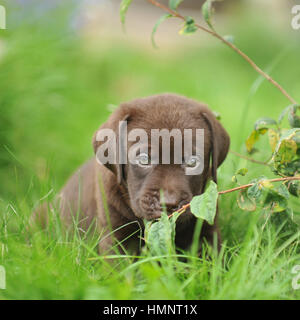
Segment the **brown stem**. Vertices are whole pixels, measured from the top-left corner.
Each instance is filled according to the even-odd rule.
[[[239,157],[247,160],[254,163],[264,165],[269,167],[268,163],[266,162],[261,161],[257,160],[254,159],[238,153],[232,150],[230,150],[230,154],[231,153]]]
[[[218,195],[221,195],[244,189],[246,189],[254,185],[254,183],[252,183],[244,185],[234,188],[223,191],[218,192]],[[296,180],[300,181],[300,177],[284,177],[284,178],[266,179],[263,181],[272,182],[292,181],[296,181]],[[179,209],[177,212],[182,213],[188,208],[190,207],[190,202]],[[170,216],[169,214],[169,218],[173,216],[174,214],[173,212]]]
[[[300,180],[300,177],[286,177],[282,178],[268,179],[264,180],[265,181],[273,183],[272,182],[290,181]],[[231,189],[223,191],[220,191],[218,194],[220,195],[236,191],[243,189],[249,188],[250,187],[254,185],[254,183],[252,183],[245,185],[241,186]]]
[[[195,24],[195,26],[203,31],[208,33],[217,38],[232,49],[237,53],[245,60],[260,74],[277,88],[291,103],[296,104],[297,104],[296,100],[291,97],[282,86],[271,77],[255,64],[253,60],[252,60],[243,52],[233,44],[225,39],[223,37],[213,30],[211,30],[202,26],[198,24]],[[169,13],[173,16],[185,21],[185,17],[180,14],[177,12],[162,4],[157,1],[153,0],[146,0],[155,6],[160,8],[165,11]]]

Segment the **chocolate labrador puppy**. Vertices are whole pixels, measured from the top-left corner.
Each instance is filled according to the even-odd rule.
[[[170,214],[190,202],[193,196],[203,193],[207,180],[212,179],[217,183],[217,169],[223,162],[228,152],[230,140],[228,134],[210,110],[204,105],[190,99],[172,94],[161,94],[124,103],[111,115],[107,122],[103,124],[95,134],[93,140],[93,145],[96,156],[83,165],[68,181],[59,195],[60,200],[59,204],[62,220],[70,225],[76,215],[81,229],[87,230],[93,221],[103,236],[99,244],[99,253],[108,253],[117,242],[120,249],[139,249],[140,239],[139,229],[143,227],[144,219],[151,220],[159,217],[163,207]],[[120,124],[126,121],[127,133],[135,129],[142,129],[150,138],[152,129],[176,129],[183,133],[185,129],[192,129],[192,141],[197,129],[203,129],[204,133],[201,157],[187,156],[181,150],[183,163],[176,162],[174,156],[176,149],[174,138],[170,140],[169,163],[163,163],[161,155],[156,155],[152,152],[153,144],[149,137],[149,145],[141,151],[133,152],[135,161],[128,161],[128,155],[120,161],[124,146],[133,147],[134,141],[130,141],[124,134],[120,134]],[[176,247],[186,249],[191,245],[196,219],[188,210],[176,221]],[[214,231],[218,236],[218,242],[220,246],[220,236],[216,221],[213,227],[204,222],[199,242],[204,236],[208,242],[212,243]],[[99,138],[98,133],[106,130],[111,130],[115,133],[116,141]],[[107,149],[104,156],[115,161],[101,162],[97,154],[100,149]],[[187,174],[187,168],[194,168],[198,166],[203,168],[196,174]],[[163,152],[162,141],[159,139],[159,147],[156,151]],[[150,161],[156,156],[156,161]],[[192,149],[195,150],[194,140]]]

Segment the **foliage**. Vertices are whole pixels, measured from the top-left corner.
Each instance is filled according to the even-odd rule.
[[[254,125],[254,129],[246,141],[246,148],[249,154],[254,153],[254,145],[259,141],[260,137],[268,132],[269,142],[271,150],[271,159],[267,164],[276,175],[282,177],[280,186],[276,187],[265,177],[260,177],[253,180],[247,185],[241,189],[237,198],[238,205],[242,210],[249,211],[255,211],[259,206],[262,212],[269,210],[270,214],[274,213],[283,212],[291,213],[292,209],[288,207],[290,194],[297,197],[300,193],[299,186],[297,181],[291,184],[291,180],[284,178],[293,177],[300,180],[300,118],[297,114],[300,105],[294,104],[285,108],[280,115],[278,121],[268,117],[261,118],[256,121]],[[216,213],[218,196],[217,186],[212,182],[202,195],[194,197],[190,204],[191,213],[197,217],[206,221],[210,224],[214,224],[214,218]],[[169,250],[171,245],[170,236],[166,237],[167,234],[172,232],[166,215],[165,214],[158,222],[148,225],[147,231],[148,237],[146,240],[148,244],[156,253],[160,251],[154,248],[160,248],[164,247],[164,251]],[[184,19],[184,24],[179,34],[188,34],[196,32],[198,28],[207,31],[205,28],[197,25],[192,17],[183,17],[177,14],[177,7],[183,1],[169,1],[169,9],[165,8],[169,13],[161,17],[155,25],[152,34],[152,41],[155,46],[154,36],[158,26],[166,19],[172,17],[178,17]],[[218,35],[215,31],[212,21],[214,10],[213,4],[214,0],[206,0],[202,7],[202,15],[209,28],[213,30],[213,34],[236,51],[249,62],[252,62],[249,58],[233,45],[233,36],[227,36],[223,37]],[[245,176],[248,171],[248,168],[242,168],[232,177],[232,181],[238,183],[237,175]],[[288,119],[291,129],[285,129],[280,126],[284,117],[288,113]],[[256,66],[254,68],[274,84],[276,85],[275,81]],[[278,84],[279,90],[291,100],[293,100]],[[151,3],[163,8],[163,6],[155,1],[150,1]],[[123,0],[121,8],[128,3],[128,0]],[[183,209],[178,212],[183,213]]]
[[[7,290],[0,290],[0,299],[196,299],[300,299],[300,290],[293,290],[291,284],[295,275],[291,271],[300,262],[299,235],[286,220],[287,216],[300,220],[299,199],[291,195],[289,205],[293,204],[293,213],[279,212],[271,216],[259,209],[253,212],[242,211],[236,203],[237,193],[232,192],[219,197],[219,220],[223,241],[222,249],[218,256],[204,244],[202,258],[197,257],[188,250],[169,255],[153,255],[148,249],[136,257],[129,254],[107,257],[98,254],[97,244],[104,236],[83,232],[75,222],[73,232],[65,234],[56,219],[46,230],[27,231],[29,217],[34,209],[41,201],[50,200],[80,164],[93,156],[91,141],[92,133],[108,118],[112,106],[139,96],[145,96],[158,92],[176,92],[208,103],[222,115],[222,121],[232,137],[232,149],[243,149],[237,138],[245,139],[257,118],[266,114],[275,119],[285,101],[283,97],[265,82],[253,99],[250,112],[244,117],[245,96],[255,77],[240,58],[213,41],[203,49],[202,42],[177,46],[171,55],[169,48],[156,52],[145,46],[133,45],[123,37],[116,40],[96,37],[89,41],[83,36],[86,26],[80,26],[80,38],[73,27],[69,28],[69,18],[47,12],[37,18],[32,15],[36,8],[44,7],[45,1],[26,1],[28,8],[25,17],[23,8],[13,9],[11,5],[25,1],[3,1],[9,10],[10,26],[6,31],[0,30],[0,107],[1,113],[0,156],[7,165],[0,165],[0,264],[6,268]],[[266,24],[265,13],[251,10],[232,16],[231,23],[237,41],[262,66],[269,64],[275,53],[290,45],[290,39],[284,31],[274,35],[274,30]],[[241,185],[263,175],[272,178],[270,169],[230,154],[218,174],[218,190],[225,190],[234,186],[231,177],[233,172]],[[275,68],[276,77],[284,79],[286,87],[299,92],[299,41],[295,41],[295,46]],[[263,151],[268,149],[268,137],[266,133],[257,143],[256,147]],[[290,191],[299,192],[298,181],[291,181],[286,184]],[[248,170],[245,176],[236,173],[246,166]],[[264,160],[264,152],[254,154],[260,160]]]
[[[168,14],[166,14],[162,16],[161,17],[156,23],[152,31],[152,35],[151,36],[153,47],[157,47],[156,43],[155,42],[155,34],[157,30],[157,29],[161,23],[162,23],[167,19],[172,17],[172,15]]]
[[[151,254],[159,256],[160,255],[167,255],[174,254],[175,242],[174,243],[175,235],[175,226],[174,215],[170,220],[165,212],[162,212],[162,216],[159,220],[159,222],[155,222],[151,221],[151,222],[145,221],[145,239],[146,243],[150,250]]]
[[[212,181],[211,180],[205,192],[202,195],[196,196],[192,199],[190,206],[192,214],[193,214],[198,218],[200,218],[206,221],[211,225],[213,225],[217,208],[217,204],[218,194],[217,185]]]
[[[132,1],[133,0],[124,0],[121,2],[120,11],[120,15],[121,21],[123,25],[125,24],[125,20],[127,11]]]

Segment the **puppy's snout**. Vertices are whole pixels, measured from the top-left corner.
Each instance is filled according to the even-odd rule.
[[[184,205],[188,203],[191,197],[187,193],[183,192],[184,193],[165,191],[160,199],[160,204],[162,209],[165,208],[168,213],[171,213],[178,210],[179,209]]]

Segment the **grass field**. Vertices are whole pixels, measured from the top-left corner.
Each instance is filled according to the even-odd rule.
[[[175,257],[152,257],[145,252],[140,258],[120,257],[113,268],[96,251],[97,238],[76,233],[66,236],[56,223],[47,230],[28,231],[28,220],[34,208],[42,201],[51,201],[69,176],[83,162],[93,156],[91,143],[92,135],[110,113],[110,106],[133,98],[165,92],[175,92],[207,103],[221,115],[223,124],[231,136],[231,149],[245,154],[244,141],[252,129],[256,119],[265,116],[277,118],[283,108],[290,103],[266,81],[252,94],[251,89],[258,76],[240,57],[213,39],[208,39],[206,45],[197,44],[197,34],[192,46],[179,46],[175,49],[149,50],[127,40],[106,42],[100,39],[94,50],[88,49],[84,39],[70,24],[70,10],[48,10],[29,15],[11,6],[11,27],[0,31],[0,250],[0,264],[6,269],[6,290],[0,290],[0,299],[299,299],[300,291],[292,289],[292,267],[300,263],[299,235],[296,228],[269,222],[265,224],[266,217],[259,211],[248,213],[240,210],[236,202],[236,194],[223,195],[220,200],[220,225],[224,244],[220,257],[207,247],[208,259],[199,259],[186,251],[187,262],[181,262]],[[263,69],[272,66],[271,73],[296,99],[300,100],[299,64],[300,34],[290,31],[279,33],[264,23],[262,13],[245,12],[232,18],[226,31],[235,34],[237,45],[250,55]],[[231,178],[237,169],[247,166],[249,174],[240,180],[245,183],[260,175],[273,176],[269,169],[246,161],[230,154],[219,172],[219,190],[234,187]],[[270,156],[264,140],[259,143],[261,152],[254,155],[256,159],[265,160]],[[299,199],[294,198],[293,203],[295,221],[300,220]]]

